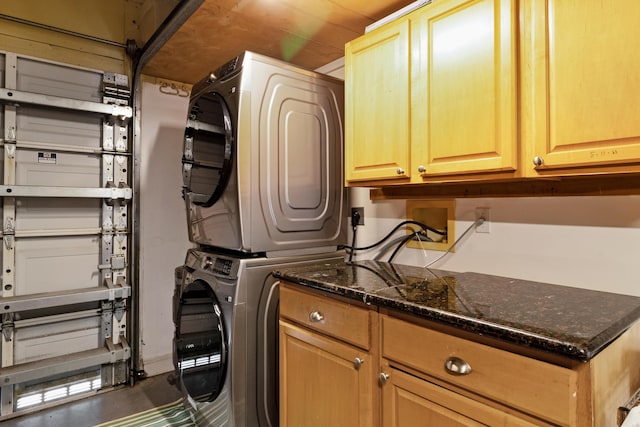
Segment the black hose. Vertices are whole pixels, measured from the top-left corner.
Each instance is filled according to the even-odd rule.
[[[356,250],[355,245],[357,233],[357,225],[353,225],[352,227],[353,231],[352,236],[352,246],[348,248],[350,248],[349,253],[349,258],[347,262],[352,263],[353,256]]]
[[[424,230],[430,231],[434,233],[443,236],[447,236],[447,231],[443,232],[435,229],[424,224],[420,222],[411,220],[406,220],[401,222],[392,229],[384,238],[373,244],[368,246],[357,248],[359,247],[355,247],[355,240],[352,240],[352,246],[345,246],[345,249],[352,251],[361,250],[359,251],[371,249],[378,246],[383,243],[387,240],[400,228],[407,225],[416,225],[420,227]],[[355,229],[354,232],[355,235]]]
[[[391,263],[401,248],[409,241],[415,238],[416,237],[420,238],[418,237],[423,233],[420,229],[420,231],[414,231],[413,233],[406,236],[399,242],[393,252],[389,258],[387,262]],[[427,240],[431,240],[429,239],[427,238]]]

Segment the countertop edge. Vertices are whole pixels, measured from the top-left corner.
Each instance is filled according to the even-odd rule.
[[[326,293],[344,297],[378,307],[383,307],[404,314],[408,314],[467,332],[493,338],[519,347],[535,349],[555,355],[567,357],[582,362],[588,362],[627,330],[640,316],[640,308],[621,319],[603,331],[591,340],[592,345],[582,347],[539,334],[510,326],[482,320],[461,315],[434,308],[418,306],[409,302],[400,304],[396,302],[359,289],[303,279],[299,277],[276,271],[273,277]]]

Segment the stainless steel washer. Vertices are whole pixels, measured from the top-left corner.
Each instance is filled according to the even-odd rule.
[[[275,269],[345,258],[342,251],[322,254],[267,258],[263,256],[241,257],[231,254],[207,252],[193,249],[188,251],[184,265],[176,269],[173,310],[175,326],[174,347],[174,367],[188,408],[198,426],[267,426],[278,427],[278,283],[270,274]]]

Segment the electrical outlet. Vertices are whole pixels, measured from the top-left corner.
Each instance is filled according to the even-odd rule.
[[[356,224],[351,223],[352,227],[354,225],[364,225],[364,207],[352,207],[351,210],[351,215],[352,221],[353,223],[354,214],[357,212],[359,215],[358,219]]]
[[[475,231],[479,233],[490,233],[491,229],[491,212],[489,207],[477,207],[475,211],[475,219],[483,218],[485,222],[475,227]]]

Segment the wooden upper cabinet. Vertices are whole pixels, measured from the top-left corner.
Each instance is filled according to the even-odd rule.
[[[640,36],[640,1],[620,0],[611,4],[598,1],[559,0],[440,0],[424,6],[349,43],[346,48],[346,113],[345,165],[347,185],[381,186],[399,184],[599,174],[604,173],[640,172],[640,58],[637,47]]]
[[[407,19],[402,19],[375,30],[347,44],[345,50],[345,178],[347,182],[370,180],[406,179],[408,177],[410,148],[409,117],[409,24]]]
[[[523,69],[523,131],[528,150],[524,162],[525,173],[530,176],[574,174],[588,172],[623,172],[632,170],[628,164],[640,162],[640,56],[637,51],[640,37],[640,3],[634,0],[611,2],[568,0],[528,0],[523,3],[524,28],[523,63],[529,65]],[[534,158],[540,166],[534,165]]]
[[[426,177],[435,175],[517,170],[518,141],[517,80],[517,19],[515,0],[449,0],[435,2],[419,10],[412,20],[412,77],[411,84],[412,106],[413,173]]]
[[[426,182],[431,179],[442,180],[443,175],[463,180],[467,174],[479,173],[514,172],[518,165],[517,56],[517,21],[515,0],[441,0],[425,6],[395,21],[377,29],[347,44],[345,51],[346,73],[346,111],[345,177],[348,185],[368,184],[379,185]]]

